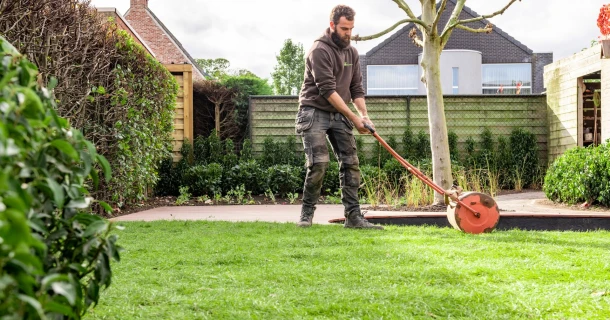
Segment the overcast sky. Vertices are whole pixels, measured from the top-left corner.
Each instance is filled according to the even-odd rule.
[[[149,0],[149,7],[173,33],[194,58],[224,58],[229,60],[232,68],[247,69],[264,78],[269,78],[277,61],[276,56],[287,38],[302,43],[306,51],[328,25],[330,10],[337,4],[349,4],[356,12],[354,33],[363,36],[373,34],[386,29],[397,21],[406,18],[406,14],[391,0],[356,0],[344,1],[308,0]],[[514,4],[501,16],[493,18],[491,22],[536,52],[554,52],[554,61],[568,56],[590,45],[590,41],[597,38],[599,34],[596,22],[600,7],[609,0],[523,0]],[[506,4],[509,0],[467,0],[466,5],[481,15],[495,12]],[[130,0],[91,0],[95,7],[115,7],[124,15],[129,7]],[[382,38],[353,44],[363,55],[393,33]],[[420,14],[419,0],[406,0],[416,15]]]

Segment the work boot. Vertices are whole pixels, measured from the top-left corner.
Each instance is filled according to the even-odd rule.
[[[346,213],[346,217],[344,227],[347,228],[370,229],[374,229],[381,230],[385,229],[381,226],[375,225],[367,221],[359,209],[356,209],[347,214]]]
[[[299,221],[297,224],[298,227],[301,227],[306,228],[311,226],[314,214],[315,208],[313,208],[303,207]]]

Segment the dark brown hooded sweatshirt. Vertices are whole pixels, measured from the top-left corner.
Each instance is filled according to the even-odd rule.
[[[327,100],[333,92],[337,92],[346,104],[350,103],[353,99],[365,97],[364,96],[358,51],[351,45],[344,49],[339,48],[332,40],[330,33],[330,28],[327,28],[325,33],[318,39],[316,40],[306,56],[306,62],[304,80],[301,90],[299,101],[300,105],[312,106],[325,111],[332,112],[338,112]]]

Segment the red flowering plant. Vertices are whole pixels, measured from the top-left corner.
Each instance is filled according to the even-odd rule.
[[[601,33],[600,40],[605,40],[610,39],[610,4],[606,4],[601,7],[600,10],[597,21],[597,25],[599,28]]]

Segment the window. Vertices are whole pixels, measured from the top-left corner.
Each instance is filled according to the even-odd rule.
[[[452,88],[452,93],[455,94],[459,94],[459,68],[457,67],[453,67],[452,70],[453,79]]]
[[[367,95],[397,95],[418,94],[418,65],[369,65],[367,68]]]
[[[482,64],[482,94],[532,94],[531,80],[532,78],[531,71],[531,63],[517,63],[513,64]]]

